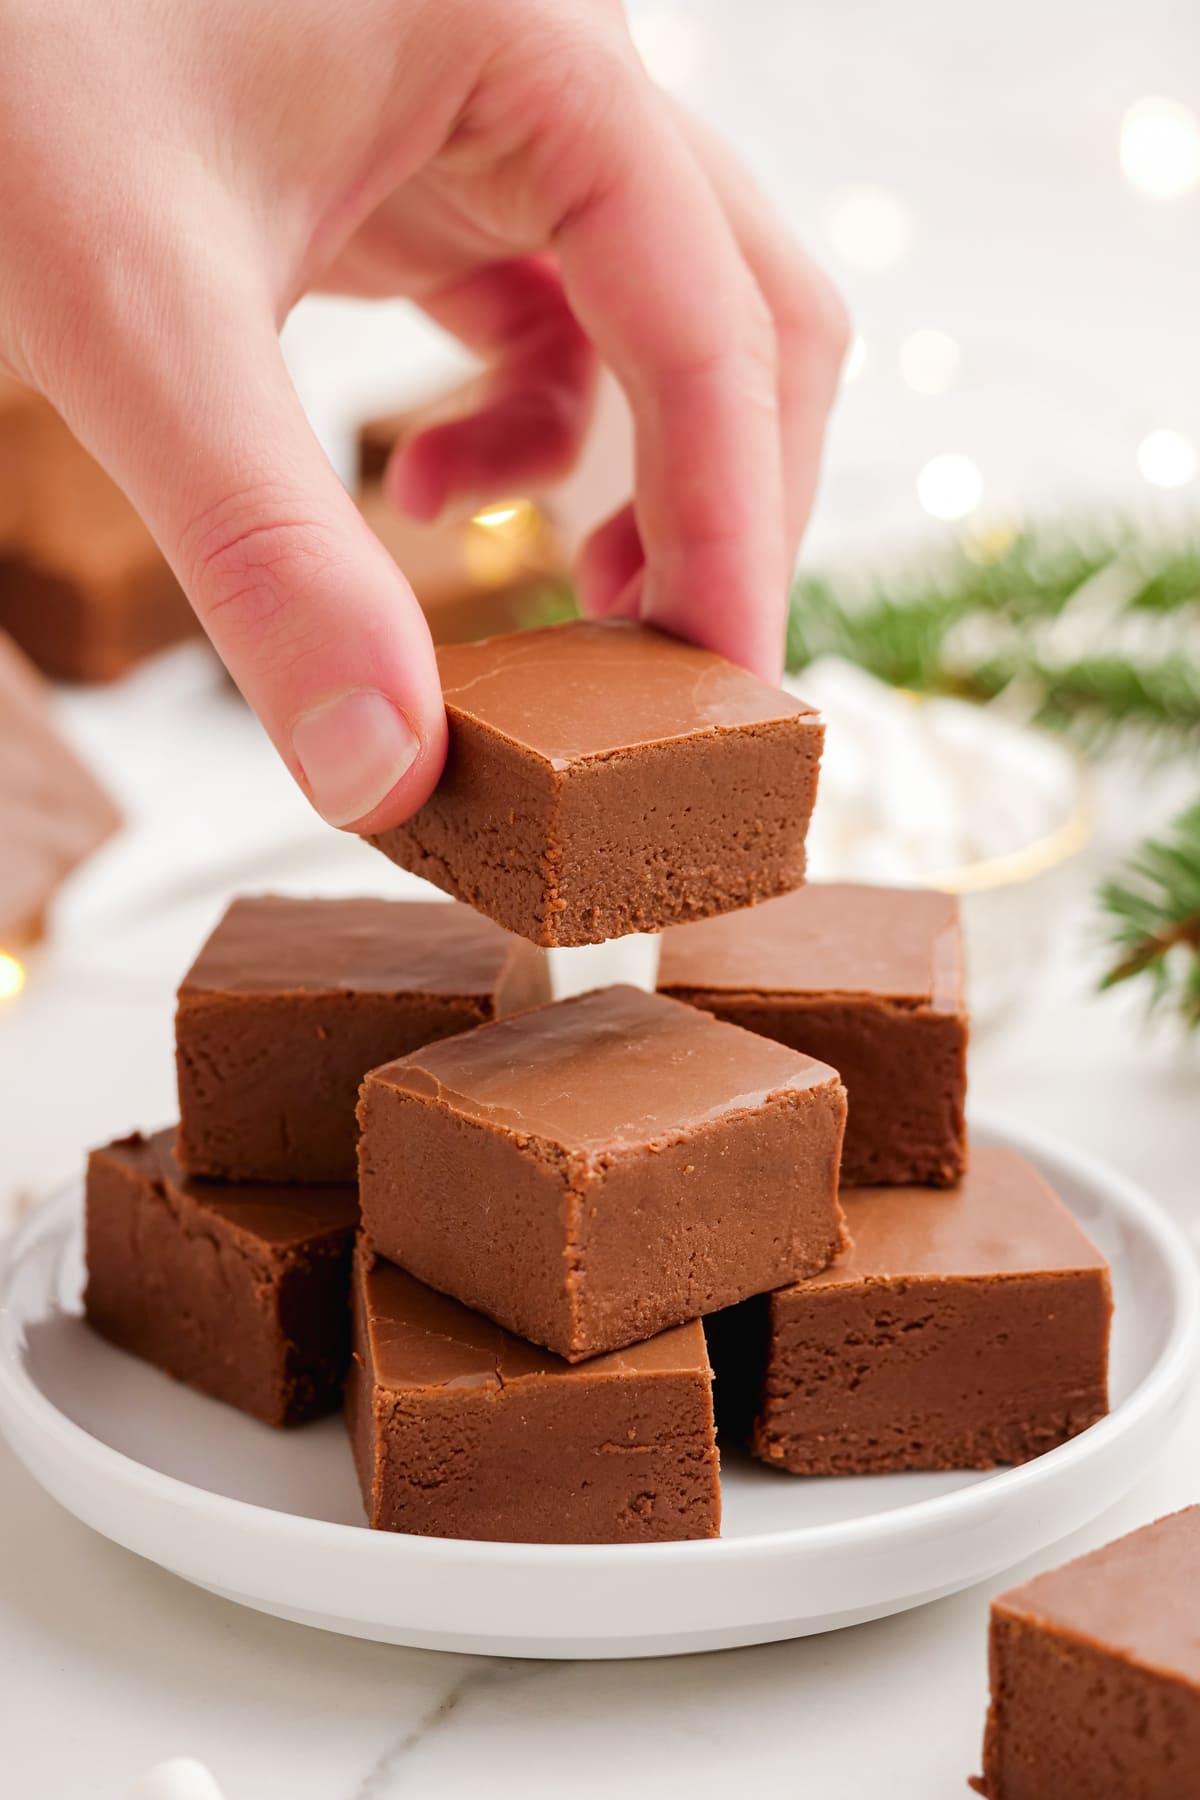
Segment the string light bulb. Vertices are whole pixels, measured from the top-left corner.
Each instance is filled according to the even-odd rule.
[[[530,552],[543,532],[544,522],[538,506],[528,498],[512,498],[493,502],[477,511],[468,522],[464,554],[468,571],[472,579],[485,586],[501,586],[513,580],[530,564]]]
[[[834,249],[846,264],[870,273],[880,273],[892,267],[902,259],[908,248],[910,237],[909,218],[900,201],[886,189],[864,185],[849,188],[835,195],[828,217],[828,232]]]
[[[947,522],[966,518],[978,505],[983,493],[982,474],[972,458],[956,453],[944,453],[934,457],[924,465],[917,478],[917,493],[921,506],[933,517]]]
[[[526,499],[513,499],[499,501],[484,507],[473,515],[471,524],[488,531],[512,537],[527,537],[535,534],[539,521],[538,511],[533,502]]]
[[[1167,428],[1159,428],[1149,433],[1138,446],[1137,457],[1139,468],[1145,480],[1151,485],[1165,489],[1173,489],[1185,486],[1195,479],[1200,462],[1193,444],[1177,431]]]
[[[16,997],[24,987],[26,978],[24,966],[14,955],[0,950],[0,1001],[10,1000]]]
[[[1152,96],[1141,99],[1128,109],[1122,120],[1119,149],[1121,169],[1132,186],[1153,198],[1168,200],[1182,197],[1200,182],[1200,121],[1187,105],[1170,98]]]
[[[853,336],[843,367],[842,374],[843,384],[848,384],[857,380],[863,371],[868,357],[868,349],[864,339],[857,331]]]
[[[913,332],[901,344],[899,355],[901,377],[908,387],[922,395],[939,395],[947,391],[957,376],[961,355],[958,343],[950,334],[937,329],[925,328]]]

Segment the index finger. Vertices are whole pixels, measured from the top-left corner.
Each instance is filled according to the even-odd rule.
[[[782,662],[788,570],[775,335],[771,317],[712,188],[649,83],[632,76],[627,90],[611,95],[594,143],[584,190],[568,210],[555,239],[568,300],[629,396],[636,429],[636,521],[646,559],[640,614],[646,621],[685,636],[777,682]]]

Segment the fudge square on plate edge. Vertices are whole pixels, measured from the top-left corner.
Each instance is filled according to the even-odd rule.
[[[806,833],[816,791],[824,728],[814,709],[712,653],[632,623],[574,622],[439,650],[449,734],[447,765],[434,793],[409,821],[370,840],[389,857],[533,942],[551,946],[592,943],[740,907],[798,886],[804,879]]]
[[[984,1773],[971,1784],[989,1800],[1193,1800],[1200,1791],[1200,1506],[1190,1506],[1000,1595],[992,1602],[989,1653],[991,1700],[984,1741]]]
[[[375,1250],[427,1283],[572,1361],[634,1342],[680,1322],[826,1267],[844,1241],[837,1177],[847,1102],[837,1073],[812,1059],[665,998],[620,985],[528,1012],[432,1045],[368,1074],[360,1102],[360,1190],[364,1229]]]
[[[754,909],[673,928],[663,936],[658,990],[781,1041],[837,1068],[847,1089],[849,1110],[842,1165],[844,1185],[952,1184],[962,1176],[966,1154],[965,1108],[968,1028],[958,901],[936,891],[841,883],[813,883]]]
[[[227,1180],[352,1181],[357,1177],[355,1107],[360,1082],[369,1068],[494,1017],[550,999],[546,954],[456,903],[372,899],[302,899],[263,895],[234,900],[180,985],[175,1026],[181,1125],[176,1153],[188,1172]]]
[[[146,1138],[137,1133],[92,1152],[87,1172],[85,1313],[91,1325],[104,1337],[200,1390],[275,1426],[296,1424],[338,1408],[349,1351],[349,1275],[358,1208],[354,1186],[222,1184],[187,1178],[172,1155],[173,1129]]]
[[[1107,1412],[1107,1361],[1112,1302],[1108,1268],[1102,1256],[1033,1166],[1008,1148],[975,1147],[964,1183],[957,1189],[888,1188],[852,1190],[844,1195],[851,1245],[823,1274],[760,1297],[708,1321],[721,1425],[748,1438],[753,1452],[774,1467],[804,1475],[866,1474],[908,1469],[965,1469],[1024,1462],[1088,1428]]]
[[[354,1353],[347,1388],[347,1419],[369,1523],[378,1528],[426,1535],[547,1542],[640,1542],[716,1536],[719,1532],[720,1496],[709,1362],[699,1320],[680,1325],[636,1346],[574,1366],[529,1344],[360,1248],[354,1274]]]

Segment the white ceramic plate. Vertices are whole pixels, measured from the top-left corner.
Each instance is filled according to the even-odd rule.
[[[1115,1295],[1111,1415],[1074,1441],[1021,1468],[988,1473],[799,1480],[729,1455],[723,1468],[724,1534],[721,1540],[656,1546],[532,1546],[431,1539],[369,1532],[364,1526],[344,1431],[338,1419],[282,1435],[188,1391],[93,1336],[80,1319],[80,1197],[77,1189],[46,1201],[13,1238],[0,1279],[0,1424],[31,1472],[61,1504],[104,1535],[213,1592],[284,1618],[382,1641],[456,1651],[539,1657],[610,1657],[687,1652],[775,1640],[839,1627],[920,1604],[994,1574],[1083,1525],[1120,1497],[1161,1449],[1176,1420],[1195,1361],[1200,1316],[1196,1264],[1183,1237],[1151,1201],[1129,1184],[1074,1153],[976,1122],[977,1140],[1011,1143],[1036,1161],[1113,1263]]]

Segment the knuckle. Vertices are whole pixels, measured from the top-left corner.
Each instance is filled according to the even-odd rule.
[[[753,307],[740,330],[731,331],[726,337],[695,345],[676,347],[666,358],[664,372],[673,386],[721,387],[737,394],[739,401],[772,410],[776,408],[779,365],[779,348],[775,330],[765,308]]]
[[[551,204],[551,219],[555,225],[578,204],[580,194],[610,181],[616,154],[632,154],[645,108],[645,76],[628,36],[604,19],[561,9],[560,0],[544,0],[534,9],[537,31],[522,38],[520,59],[509,62],[504,86],[512,119],[522,120],[526,156]]]
[[[797,256],[785,276],[775,304],[776,327],[781,341],[790,348],[802,344],[825,355],[832,364],[839,367],[849,348],[853,332],[850,314],[839,292],[824,274]]]
[[[277,637],[296,620],[305,596],[324,580],[336,559],[327,529],[273,484],[267,483],[232,494],[196,515],[183,535],[178,551],[182,578],[206,627],[218,622],[221,633],[256,638],[266,634]]]

